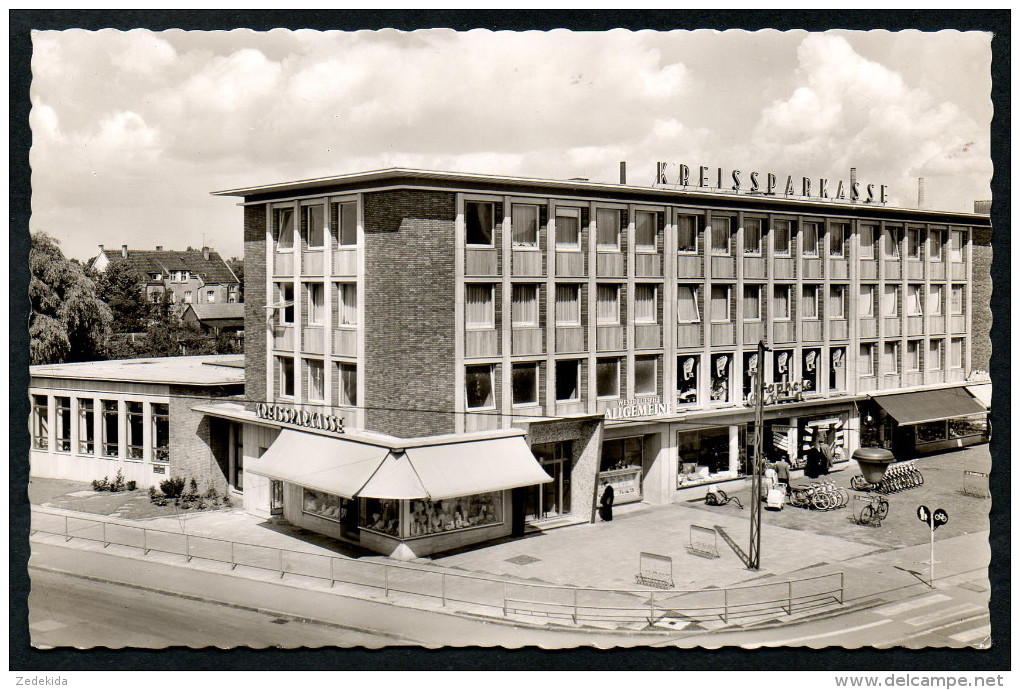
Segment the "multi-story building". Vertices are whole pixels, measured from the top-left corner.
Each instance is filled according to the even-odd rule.
[[[972,365],[972,235],[989,227],[988,216],[896,208],[870,202],[740,193],[708,188],[628,185],[392,169],[217,192],[244,198],[247,409],[210,405],[205,410],[243,425],[247,507],[259,513],[280,510],[293,522],[388,552],[398,547],[419,554],[523,529],[526,521],[568,515],[587,520],[593,513],[600,478],[613,483],[618,501],[672,502],[693,486],[739,479],[747,474],[752,440],[754,375],[760,371],[766,383],[765,454],[799,461],[804,451],[822,440],[843,460],[862,443],[951,445],[982,437],[979,418],[952,427],[945,419],[985,412],[963,388]],[[485,444],[507,443],[521,433],[548,476],[537,484],[524,459],[487,451]],[[426,454],[433,477],[461,475],[463,482],[437,490],[456,508],[437,508],[422,476]],[[470,534],[478,510],[506,529]],[[371,454],[367,477],[342,468]],[[906,433],[935,424],[945,432]],[[759,362],[759,341],[771,348]]]
[[[164,250],[162,246],[156,246],[155,250],[130,249],[123,244],[119,252],[106,250],[104,245],[99,245],[99,254],[90,261],[90,267],[102,273],[112,261],[121,260],[136,274],[147,299],[154,302],[165,292],[169,292],[173,301],[179,303],[237,303],[241,301],[240,282],[237,277],[218,253],[206,246],[199,250],[189,249],[181,251]]]

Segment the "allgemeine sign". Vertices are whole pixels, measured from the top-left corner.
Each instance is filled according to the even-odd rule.
[[[752,171],[744,178],[741,170],[732,170],[725,176],[722,167],[697,166],[693,169],[685,164],[658,162],[655,185],[702,189],[767,196],[798,196],[810,198],[885,204],[887,200],[887,185],[865,184],[858,182],[846,183],[840,178],[834,186],[828,178],[817,178],[817,186],[813,185],[815,178],[789,175],[781,189],[779,185],[780,178],[771,172],[763,173]]]

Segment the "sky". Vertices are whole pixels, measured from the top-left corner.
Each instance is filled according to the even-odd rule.
[[[861,181],[889,185],[890,206],[917,207],[917,178],[925,177],[927,209],[972,212],[974,199],[990,199],[991,34],[974,32],[633,31],[586,32],[394,31],[327,32],[278,30],[225,32],[70,30],[33,32],[31,106],[32,228],[57,237],[67,255],[83,259],[96,255],[98,244],[138,248],[211,246],[227,257],[242,254],[242,216],[236,199],[210,196],[211,191],[395,166],[551,178],[586,177],[594,181],[618,182],[620,161],[627,161],[630,184],[652,185],[657,161],[790,175],[846,180],[853,165]]]

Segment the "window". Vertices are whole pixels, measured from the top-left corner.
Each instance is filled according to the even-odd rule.
[[[494,327],[493,285],[489,284],[467,284],[465,288],[466,296],[466,327],[473,328]]]
[[[920,357],[922,341],[918,340],[909,340],[907,343],[906,358],[904,365],[906,371],[915,372],[921,370],[921,361]]]
[[[193,299],[193,291],[189,290],[184,292],[184,302],[187,303],[192,303]]]
[[[33,395],[32,439],[33,448],[40,449],[48,449],[49,446],[48,441],[49,417],[48,410],[48,397],[44,395]]]
[[[756,285],[744,286],[744,304],[743,319],[749,321],[756,321],[761,320],[761,286]]]
[[[119,454],[119,403],[114,400],[103,400],[101,405],[102,409],[102,455],[105,457],[117,457]]]
[[[790,305],[790,286],[786,285],[778,285],[774,287],[774,318],[777,320],[787,320],[791,318]]]
[[[597,323],[601,325],[618,325],[620,321],[619,296],[620,290],[619,285],[605,284],[599,284],[597,287]]]
[[[95,432],[94,401],[90,399],[79,399],[78,404],[79,423],[78,424],[78,450],[79,454],[90,455],[94,455],[95,451]]]
[[[616,209],[603,209],[599,208],[596,213],[597,249],[600,251],[620,251],[620,230],[621,220],[620,211]]]
[[[512,246],[517,247],[538,247],[539,212],[539,207],[534,205],[527,205],[513,204],[511,220],[512,228]]]
[[[620,370],[618,358],[600,358],[596,360],[596,393],[599,398],[614,398],[619,397],[620,389]]]
[[[279,388],[281,395],[288,396],[294,396],[295,392],[294,369],[294,361],[292,357],[282,357],[277,357],[280,387]]]
[[[773,248],[775,256],[790,256],[791,252],[791,222],[784,220],[776,220],[772,229],[773,243]]]
[[[943,253],[942,242],[943,244],[943,233],[939,230],[931,230],[929,233],[929,258],[934,261],[942,261]]]
[[[153,403],[152,408],[152,462],[165,463],[169,462],[169,405],[165,403]]]
[[[289,251],[293,249],[294,233],[294,221],[293,208],[279,208],[274,210],[274,236],[277,251]],[[180,275],[178,271],[175,277],[179,279]]]
[[[323,248],[325,235],[324,228],[324,215],[322,205],[316,205],[306,206],[302,207],[303,216],[304,234],[306,243],[309,248],[314,249]]]
[[[276,283],[277,293],[277,305],[282,307],[282,322],[285,326],[293,324],[295,319],[294,296],[294,287],[293,283]]]
[[[957,284],[951,286],[951,313],[955,315],[962,315],[964,312],[964,285]]]
[[[730,286],[713,286],[711,292],[711,317],[713,322],[728,322],[730,319],[729,307],[730,297]]]
[[[845,364],[846,354],[845,348],[831,348],[830,353],[829,388],[831,392],[841,392],[846,390],[846,368]]]
[[[700,314],[698,302],[698,297],[699,287],[696,285],[678,285],[678,306],[678,323],[695,323],[700,322]]]
[[[126,403],[127,423],[126,427],[127,435],[127,459],[142,459],[144,455],[144,443],[143,438],[144,420],[143,403],[130,401]]]
[[[57,396],[55,399],[55,450],[59,452],[71,452],[71,402],[69,397],[63,397]]]
[[[942,369],[943,340],[938,339],[933,339],[929,341],[927,361],[928,369],[931,370],[938,370]]]
[[[773,365],[773,381],[777,383],[783,383],[791,380],[792,376],[793,350],[778,350],[774,352]]]
[[[342,362],[337,364],[338,372],[339,389],[338,394],[339,405],[352,407],[358,405],[357,384],[357,365],[353,363]]]
[[[534,284],[513,284],[512,289],[511,312],[513,326],[538,326],[538,286]]]
[[[964,261],[964,247],[966,243],[965,235],[965,231],[959,230],[952,230],[950,234],[950,261],[955,262],[960,262]]]
[[[730,218],[713,217],[712,219],[711,234],[711,249],[713,255],[730,255]]]
[[[658,227],[658,212],[636,211],[635,216],[635,250],[639,252],[647,252],[654,253],[656,250],[656,238]]]
[[[731,356],[727,354],[712,355],[711,362],[711,375],[710,398],[712,402],[729,402],[730,398],[730,386],[729,382],[730,378]]]
[[[580,209],[557,209],[555,229],[557,250],[580,250]]]
[[[882,298],[882,315],[885,317],[894,317],[899,316],[899,286],[893,285],[885,285]]]
[[[307,286],[308,302],[308,316],[310,325],[322,325],[324,316],[324,285],[320,283],[312,283]]]
[[[466,405],[468,409],[493,408],[494,404],[492,381],[493,365],[466,366],[465,381]]]
[[[800,378],[804,392],[818,392],[819,363],[821,351],[817,349],[805,349],[802,355],[802,368]]]
[[[813,285],[804,285],[802,293],[802,298],[803,318],[808,319],[819,319],[818,291],[818,287]]]
[[[656,395],[658,392],[657,379],[657,368],[658,356],[637,356],[634,361],[635,395]]]
[[[354,283],[338,283],[337,288],[338,301],[337,299],[338,321],[338,325],[356,325],[358,321],[357,316],[357,285]]]
[[[337,212],[336,223],[336,228],[338,244],[343,247],[357,246],[357,202],[345,202],[336,205]]]
[[[900,256],[900,243],[902,235],[902,231],[900,228],[886,227],[883,232],[884,242],[884,253],[887,258],[893,258],[898,259]]]
[[[829,226],[829,252],[831,257],[841,257],[845,256],[845,245],[846,239],[849,233],[849,226],[844,223],[836,223]]]
[[[516,363],[512,365],[511,376],[512,404],[517,405],[523,405],[538,404],[538,363]]]
[[[468,201],[465,205],[466,241],[467,245],[486,246],[492,246],[494,233],[494,205],[490,203]]]
[[[876,229],[874,225],[859,225],[859,243],[860,247],[859,252],[860,258],[865,259],[872,259],[875,257],[874,248],[876,233]]]
[[[835,285],[830,287],[829,314],[831,319],[846,319],[846,287],[841,285]]]
[[[875,285],[861,285],[860,289],[858,307],[858,318],[874,318]]]
[[[677,218],[678,248],[678,252],[687,253],[697,253],[698,216],[682,215]]]
[[[635,323],[657,323],[657,286],[648,284],[637,284],[635,287],[635,310],[634,319]]]
[[[819,254],[819,224],[814,222],[806,222],[802,224],[801,234],[802,246],[802,255],[806,257],[817,257]]]
[[[899,342],[888,342],[884,344],[882,368],[884,374],[897,374],[898,370]]]
[[[964,368],[964,340],[961,338],[952,338],[950,342],[950,368]]]
[[[307,399],[314,401],[322,401],[324,398],[324,364],[322,360],[305,359],[307,375]]]
[[[580,360],[558,360],[555,364],[555,377],[556,401],[575,401],[580,399],[580,391],[579,387],[580,373]]]
[[[874,376],[874,365],[875,343],[866,343],[860,345],[860,358],[859,371],[862,376]]]
[[[918,227],[908,227],[906,231],[907,249],[907,259],[920,259],[920,253],[922,242],[922,229]]]
[[[928,309],[927,311],[930,316],[937,316],[943,314],[943,286],[941,285],[934,284],[930,286],[928,296]]]
[[[580,286],[571,284],[558,284],[556,287],[556,324],[564,326],[580,325]]]
[[[745,218],[743,231],[744,255],[761,255],[762,226],[762,220],[755,218]]]
[[[677,372],[677,404],[696,404],[698,400],[698,385],[699,357],[695,355],[682,355],[678,357]]]
[[[905,310],[908,316],[917,316],[922,314],[921,285],[911,284],[907,286]]]

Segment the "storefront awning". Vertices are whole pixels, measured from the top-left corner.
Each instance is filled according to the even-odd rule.
[[[986,409],[963,387],[885,395],[877,395],[872,398],[891,416],[901,425],[910,425],[943,420],[975,414],[985,413]]]
[[[983,404],[986,409],[991,409],[992,383],[984,383],[965,387],[967,391]]]

